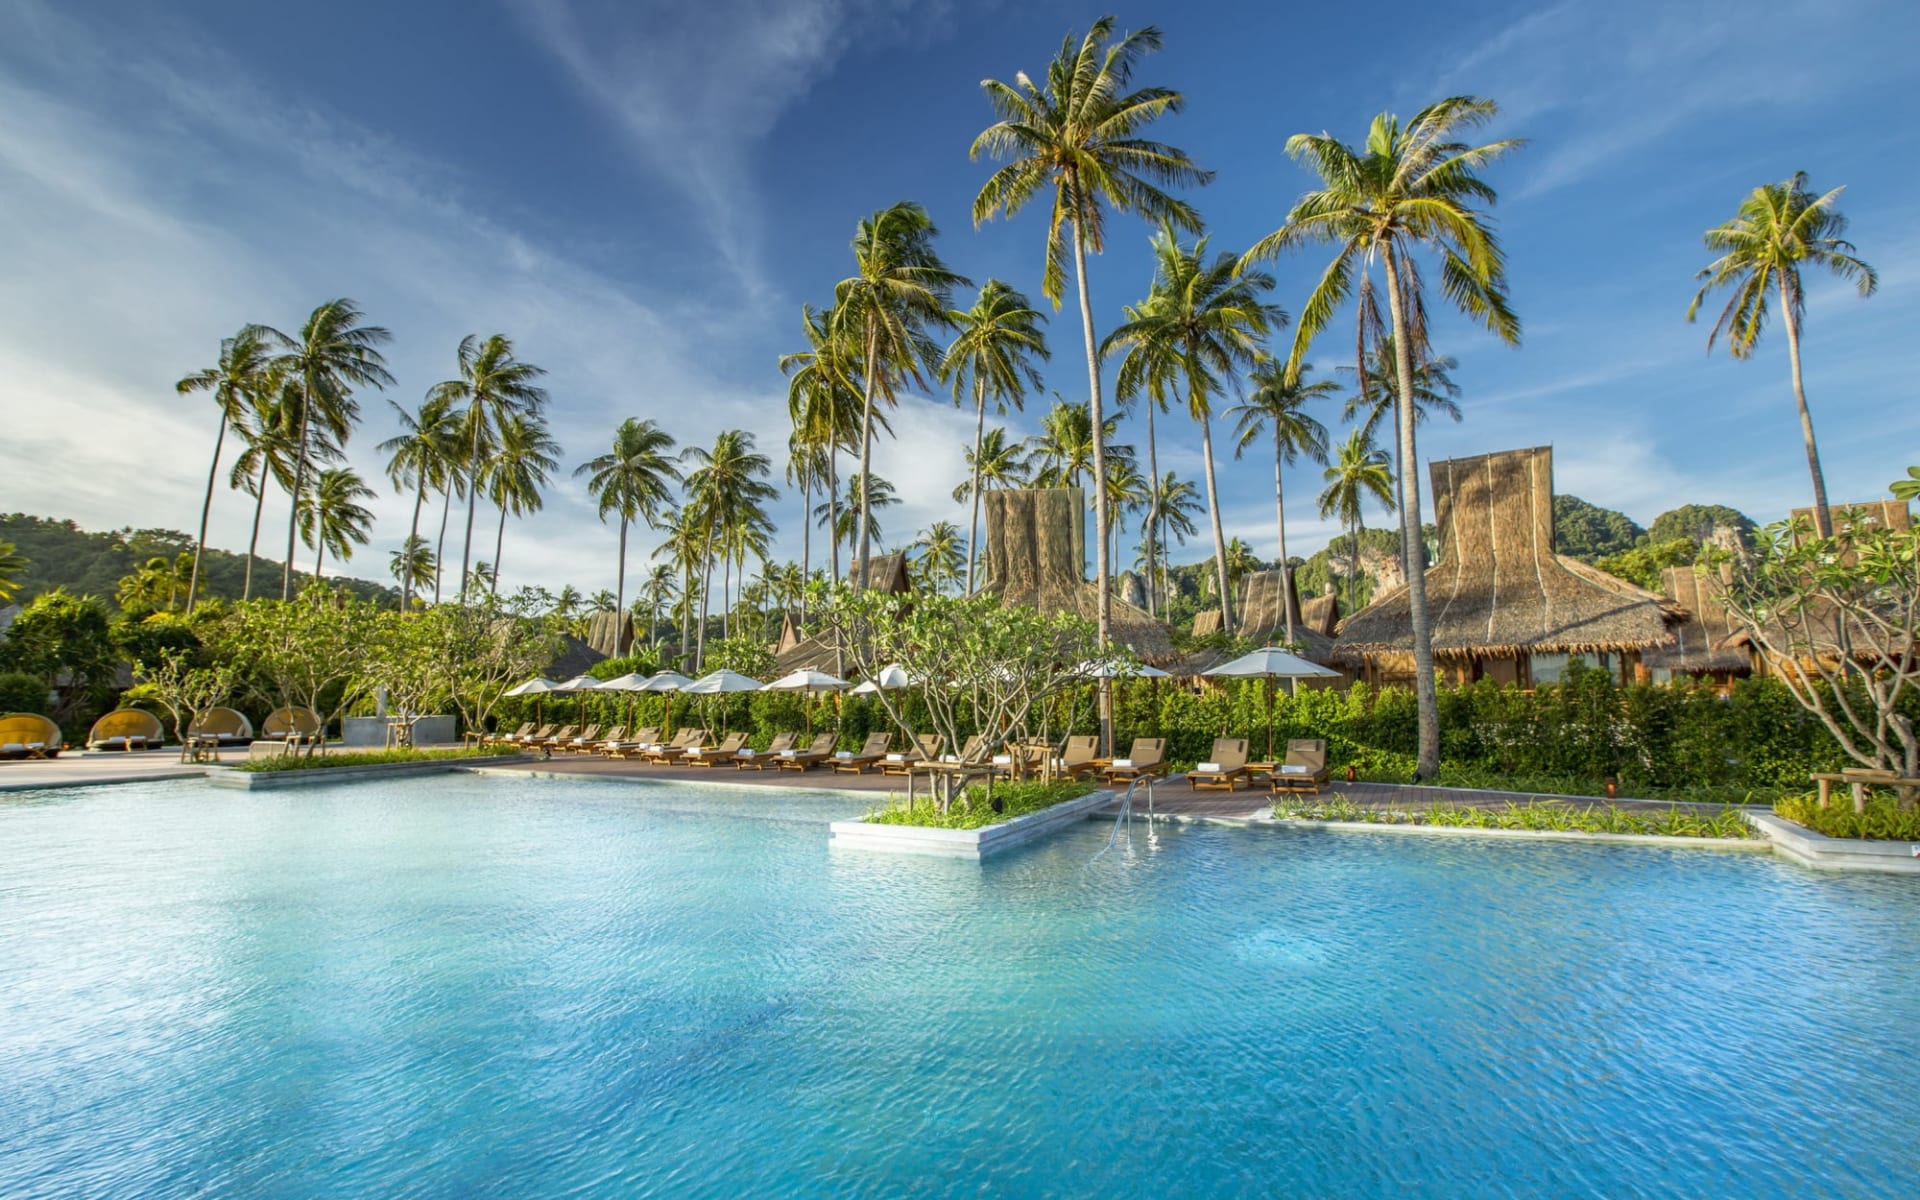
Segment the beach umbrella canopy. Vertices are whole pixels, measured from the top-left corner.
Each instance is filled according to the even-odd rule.
[[[547,678],[536,676],[506,691],[503,695],[511,697],[534,696],[536,703],[535,721],[540,722],[543,718],[543,695],[556,691],[561,685]]]
[[[708,695],[757,691],[766,687],[758,681],[728,669],[719,669],[681,689],[687,694]]]
[[[1171,678],[1170,673],[1145,664],[1125,664],[1115,667],[1101,664],[1089,663],[1082,665],[1076,674],[1089,678]]]
[[[849,687],[848,681],[810,668],[801,668],[765,685],[766,690],[790,690],[814,692],[825,692],[836,691]]]
[[[1296,680],[1302,678],[1339,678],[1339,673],[1276,647],[1266,646],[1202,672],[1204,676],[1237,677],[1263,677],[1268,681],[1267,694],[1268,758],[1273,758],[1273,680],[1281,678]]]
[[[633,724],[637,698],[634,694],[644,690],[649,677],[634,672],[600,682],[597,690],[610,691],[623,691],[629,693],[629,706],[627,712],[627,723],[630,728]]]
[[[600,681],[587,674],[583,673],[554,686],[551,691],[557,694],[580,694],[580,723],[585,724],[586,702],[586,692],[602,690]]]
[[[861,695],[873,694],[883,690],[898,690],[910,686],[911,682],[904,668],[898,663],[886,665],[873,677],[852,688],[850,694]]]
[[[675,671],[663,669],[648,677],[638,690],[649,692],[668,694],[668,701],[666,706],[665,725],[670,728],[672,724],[672,693],[683,691],[693,684],[693,680]]]

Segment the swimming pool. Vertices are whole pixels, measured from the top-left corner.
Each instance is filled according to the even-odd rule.
[[[1920,1156],[1920,892],[1909,879],[1822,877],[1765,857],[1560,844],[1168,827],[1093,859],[1109,832],[1095,823],[983,865],[828,850],[826,824],[861,809],[859,799],[570,781],[451,777],[246,794],[181,783],[0,796],[0,1196],[1257,1195],[1910,1195]]]

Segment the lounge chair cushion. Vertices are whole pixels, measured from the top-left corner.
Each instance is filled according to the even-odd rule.
[[[892,763],[896,763],[905,762],[907,756],[903,753],[890,753],[886,755],[885,761]]]
[[[1216,762],[1199,763],[1196,768],[1196,772],[1209,773],[1219,773],[1222,769],[1220,764]]]
[[[1292,775],[1307,775],[1312,773],[1312,768],[1305,765],[1295,764],[1281,764],[1278,769],[1280,773]]]
[[[1121,758],[1112,761],[1111,766],[1115,768],[1131,768],[1135,765],[1131,758]]]

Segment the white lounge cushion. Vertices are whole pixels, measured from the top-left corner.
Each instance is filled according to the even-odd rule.
[[[1115,768],[1132,768],[1135,762],[1130,758],[1120,758],[1112,761],[1111,766]]]
[[[27,748],[23,743],[6,743],[0,746],[0,752],[24,752]]]
[[[1196,771],[1202,773],[1218,773],[1222,771],[1221,765],[1217,762],[1204,762],[1197,765]]]
[[[778,756],[784,758],[792,758],[796,757],[798,752],[797,751],[790,749],[780,751]]]
[[[1003,754],[993,755],[992,762],[996,765],[1006,765],[1011,763],[1012,759],[1011,755]]]
[[[892,763],[899,763],[907,761],[905,753],[890,753],[886,755],[885,761]]]
[[[841,750],[834,753],[835,759],[852,759],[854,756],[853,752]]]
[[[1292,775],[1307,775],[1312,773],[1312,769],[1308,766],[1296,764],[1283,764],[1278,768],[1280,773]]]

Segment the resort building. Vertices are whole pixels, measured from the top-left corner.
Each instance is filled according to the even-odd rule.
[[[776,673],[783,675],[796,670],[812,668],[840,676],[844,668],[843,657],[837,645],[823,636],[806,634],[797,613],[788,610],[782,617],[780,632],[773,646]],[[858,591],[874,586],[889,594],[910,597],[913,591],[907,558],[901,553],[870,555],[866,573],[861,575],[856,564],[848,564],[848,583]]]
[[[1277,645],[1284,643],[1287,627],[1283,603],[1283,593],[1290,602],[1295,643],[1301,656],[1320,665],[1337,666],[1333,661],[1333,629],[1327,614],[1331,611],[1322,598],[1317,599],[1316,619],[1309,619],[1296,588],[1283,591],[1281,569],[1276,568],[1247,574],[1235,609],[1237,634]],[[1221,614],[1218,608],[1197,612],[1193,625],[1193,636],[1202,637],[1221,631]],[[1289,574],[1297,569],[1288,567]]]
[[[1641,659],[1653,682],[1669,682],[1679,676],[1709,677],[1726,688],[1734,678],[1750,675],[1754,668],[1751,652],[1743,643],[1743,628],[1726,606],[1724,595],[1731,568],[1703,569],[1692,566],[1672,566],[1663,571],[1663,592],[1671,608],[1684,611],[1685,617],[1673,626],[1674,644],[1646,650]]]
[[[1673,644],[1683,612],[1668,600],[1555,551],[1551,447],[1537,447],[1434,462],[1430,469],[1441,554],[1425,575],[1436,666],[1445,682],[1464,683],[1484,679],[1526,687],[1556,681],[1576,655],[1626,681],[1647,678],[1641,655]],[[1404,585],[1388,591],[1342,623],[1332,654],[1336,662],[1355,668],[1369,684],[1409,683],[1415,678],[1410,608]]]

